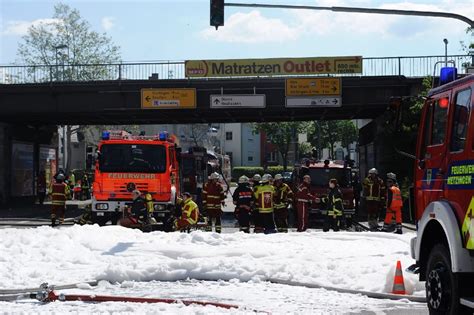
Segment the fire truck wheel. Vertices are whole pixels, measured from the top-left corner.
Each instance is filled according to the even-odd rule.
[[[431,251],[428,258],[426,272],[426,295],[429,312],[432,315],[448,314],[453,315],[461,314],[459,306],[458,275],[451,273],[451,260],[448,248],[443,244],[436,244]]]

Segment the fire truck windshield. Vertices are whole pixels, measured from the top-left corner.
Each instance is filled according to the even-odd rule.
[[[101,148],[101,153],[99,161],[99,170],[102,172],[126,172],[149,173],[164,173],[166,169],[166,148],[161,145],[122,144],[104,144]]]
[[[311,178],[311,185],[321,187],[328,187],[329,180],[333,178],[337,180],[340,187],[349,187],[351,184],[350,175],[351,177],[350,169],[336,168],[317,168],[319,169],[310,168],[309,174]]]

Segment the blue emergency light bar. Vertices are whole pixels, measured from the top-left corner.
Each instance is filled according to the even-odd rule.
[[[103,131],[102,134],[102,140],[109,140],[110,138],[110,132],[108,131]]]
[[[456,80],[457,76],[457,68],[455,67],[442,67],[440,71],[439,85],[443,85],[453,81]]]
[[[164,132],[160,132],[159,135],[159,140],[162,141],[166,141],[168,137],[168,133],[165,131]]]

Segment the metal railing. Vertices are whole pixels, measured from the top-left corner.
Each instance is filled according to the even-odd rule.
[[[118,80],[138,80],[185,79],[185,65],[184,61],[125,63],[110,64],[42,65],[27,66],[21,65],[10,65],[0,66],[0,84],[25,84],[29,83],[95,81]],[[378,57],[371,57],[363,58],[363,74],[343,74],[334,76],[394,76],[421,77],[433,75],[435,62],[445,61],[445,56],[439,55],[437,56]],[[474,65],[474,55],[450,55],[447,60],[453,60],[458,68],[458,73],[465,73],[467,64]]]

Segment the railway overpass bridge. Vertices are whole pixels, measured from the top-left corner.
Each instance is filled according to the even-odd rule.
[[[422,78],[433,73],[433,63],[444,60],[444,56],[420,57],[362,58],[362,74],[339,74],[331,76],[290,76],[198,78],[185,78],[185,62],[135,63],[131,64],[99,65],[0,66],[0,205],[22,196],[14,192],[25,188],[28,196],[34,195],[34,170],[38,170],[43,148],[56,147],[52,142],[53,135],[57,130],[57,125],[71,124],[137,124],[282,121],[328,119],[376,118],[384,112],[392,96],[417,95],[421,89]],[[312,80],[329,83],[329,95],[307,95],[303,95],[313,90]],[[191,105],[185,107],[154,95],[159,94],[179,93],[183,103],[190,101]],[[460,64],[471,61],[472,56],[449,56]],[[19,176],[25,179],[14,181],[26,187],[12,187],[12,179]],[[226,106],[216,104],[230,95],[231,99]],[[22,150],[15,152],[14,144]],[[186,91],[184,96],[177,91]],[[31,197],[25,197],[31,203]]]

